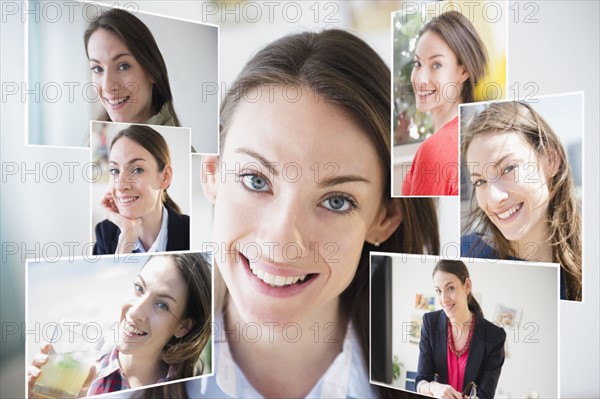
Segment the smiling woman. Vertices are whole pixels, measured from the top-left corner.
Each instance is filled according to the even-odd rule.
[[[92,75],[92,79],[105,112],[97,119],[107,121],[175,126],[181,126],[173,106],[173,100],[166,65],[161,53],[152,34],[146,25],[131,13],[117,8],[113,8],[101,14],[96,20],[92,21],[84,34],[84,42]]]
[[[415,380],[418,393],[436,397],[461,399],[465,396],[472,398],[490,399],[494,397],[505,356],[504,349],[506,333],[503,329],[484,319],[480,305],[472,294],[473,285],[467,267],[462,261],[448,260],[440,260],[432,272],[433,282],[442,310],[424,314],[419,347],[418,373]]]
[[[576,196],[574,182],[564,147],[556,134],[544,119],[529,105],[519,102],[503,102],[486,105],[485,109],[473,118],[462,135],[462,153],[469,170],[469,176],[478,206],[472,206],[461,240],[461,256],[472,257],[514,259],[561,263],[561,298],[580,301],[582,297],[582,255],[580,206]]]
[[[152,256],[144,265],[132,284],[131,297],[123,304],[114,345],[107,352],[97,359],[95,366],[89,372],[87,382],[78,397],[95,395],[190,377],[202,374],[203,365],[200,356],[211,336],[211,302],[212,284],[210,266],[202,254],[195,253]],[[36,381],[46,371],[43,367],[48,361],[48,355],[53,349],[52,344],[45,344],[38,355],[34,357],[27,374],[30,392]]]
[[[115,136],[110,146],[109,167],[110,178],[109,188],[101,202],[108,218],[97,224],[95,230],[96,242],[92,253],[99,254],[172,251],[189,249],[189,216],[181,214],[180,208],[167,193],[173,177],[173,171],[169,149],[163,136],[150,127],[141,125],[130,125]]]
[[[417,42],[411,80],[416,99],[416,106],[419,111],[432,113],[434,134],[420,145],[415,155],[411,166],[405,177],[402,187],[402,195],[458,195],[458,104],[474,101],[474,87],[484,74],[487,62],[486,49],[474,27],[467,17],[456,11],[450,11],[437,16],[422,27]]]

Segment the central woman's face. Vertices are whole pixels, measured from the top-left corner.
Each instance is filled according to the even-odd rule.
[[[130,219],[142,218],[157,211],[162,208],[162,192],[169,184],[169,176],[159,170],[156,160],[145,148],[135,141],[127,137],[121,137],[111,148],[109,163],[109,189],[120,214]]]
[[[478,205],[508,241],[529,242],[537,244],[546,239],[548,226],[548,204],[550,197],[548,183],[548,165],[540,160],[537,154],[521,134],[509,132],[477,135],[468,148],[466,155],[471,181],[474,186]]]
[[[89,63],[92,73],[92,79],[100,99],[111,120],[115,122],[134,123],[143,122],[151,117],[157,110],[153,110],[152,99],[152,92],[153,82],[150,76],[137,61],[123,42],[116,34],[104,29],[98,29],[89,37],[88,48]]]
[[[226,135],[224,148],[218,162],[218,170],[208,190],[214,201],[214,240],[221,246],[215,258],[237,309],[244,320],[281,323],[299,322],[310,316],[318,317],[328,310],[337,314],[338,296],[351,282],[355,274],[364,242],[374,230],[375,221],[385,210],[382,204],[383,179],[378,155],[365,132],[339,109],[306,89],[300,92],[292,88],[264,87],[246,95],[254,101],[242,101],[237,108]]]
[[[164,256],[154,256],[146,264],[133,284],[131,300],[123,305],[120,323],[120,339],[118,345],[119,351],[125,354],[136,354],[140,356],[158,356],[168,341],[173,337],[181,337],[187,333],[186,320],[181,321],[185,310],[187,295],[187,284],[171,258]]]
[[[460,65],[457,57],[444,40],[436,32],[426,31],[418,40],[415,51],[414,65],[411,75],[411,79],[415,95],[417,109],[422,112],[435,112],[445,109],[450,105],[461,103],[461,91],[463,82],[469,77],[464,67]]]

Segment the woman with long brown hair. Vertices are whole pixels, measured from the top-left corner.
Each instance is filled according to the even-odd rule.
[[[465,396],[472,398],[489,399],[494,397],[505,356],[504,349],[506,334],[504,330],[485,319],[481,307],[472,294],[473,285],[466,265],[461,261],[443,259],[438,262],[432,273],[433,282],[442,310],[424,314],[419,345],[419,354],[418,371],[415,380],[418,393],[445,399],[461,399]]]
[[[466,257],[525,260],[560,263],[561,299],[582,301],[582,250],[580,206],[576,196],[574,181],[564,148],[559,138],[546,121],[530,105],[521,102],[509,101],[489,104],[470,121],[462,136],[462,156],[468,167],[476,204],[472,203],[461,241],[461,256]]]
[[[169,148],[163,136],[151,127],[143,125],[131,125],[118,133],[111,142],[109,160],[109,189],[101,202],[107,214],[107,219],[97,224],[95,229],[96,241],[93,251],[96,255],[119,253],[173,251],[190,249],[190,237],[189,216],[182,214],[179,207],[167,192],[173,177]]]
[[[410,169],[405,176],[402,188],[402,195],[418,196],[423,195],[458,195],[459,178],[458,167],[458,104],[474,101],[474,87],[483,76],[487,63],[487,55],[485,47],[474,27],[467,17],[456,11],[450,11],[433,18],[420,31],[415,51],[414,67],[411,75],[417,110],[430,113],[433,119],[434,134],[420,145],[415,155]]]
[[[129,12],[115,7],[103,12],[90,23],[84,34],[84,44],[97,94],[104,108],[99,120],[130,123],[140,123],[156,125],[181,126],[173,105],[173,99],[165,61],[151,32],[141,20]]]

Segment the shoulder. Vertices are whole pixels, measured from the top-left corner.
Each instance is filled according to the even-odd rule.
[[[120,233],[120,229],[113,223],[107,219],[106,219],[101,222],[97,224],[95,228],[97,242],[102,239],[109,240],[114,237],[118,237]]]
[[[493,344],[497,342],[501,342],[504,343],[506,339],[506,331],[502,328],[480,316],[477,323],[481,323],[481,330],[487,342]]]
[[[470,256],[484,258],[497,258],[497,254],[494,248],[487,243],[484,239],[484,235],[480,233],[473,233],[461,237],[460,248],[461,246],[461,256],[465,257]]]

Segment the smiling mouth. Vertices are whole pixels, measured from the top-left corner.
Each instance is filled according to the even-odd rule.
[[[495,215],[501,220],[506,220],[508,219],[521,209],[523,205],[523,202],[520,203],[515,205],[506,211]]]
[[[124,205],[126,205],[130,204],[134,202],[138,199],[139,199],[139,196],[135,196],[137,197],[118,198],[120,203]]]
[[[130,96],[127,96],[120,99],[112,101],[106,98],[105,99],[108,104],[113,107],[117,107],[120,105],[121,105],[130,99]]]
[[[131,324],[127,322],[124,325],[123,330],[130,336],[144,336],[148,334],[148,333],[141,330],[137,328],[132,324]]]
[[[309,280],[314,274],[306,274],[298,276],[284,276],[276,275],[266,272],[255,265],[249,264],[252,273],[265,283],[270,286],[274,288],[284,287],[296,284],[302,284]]]

